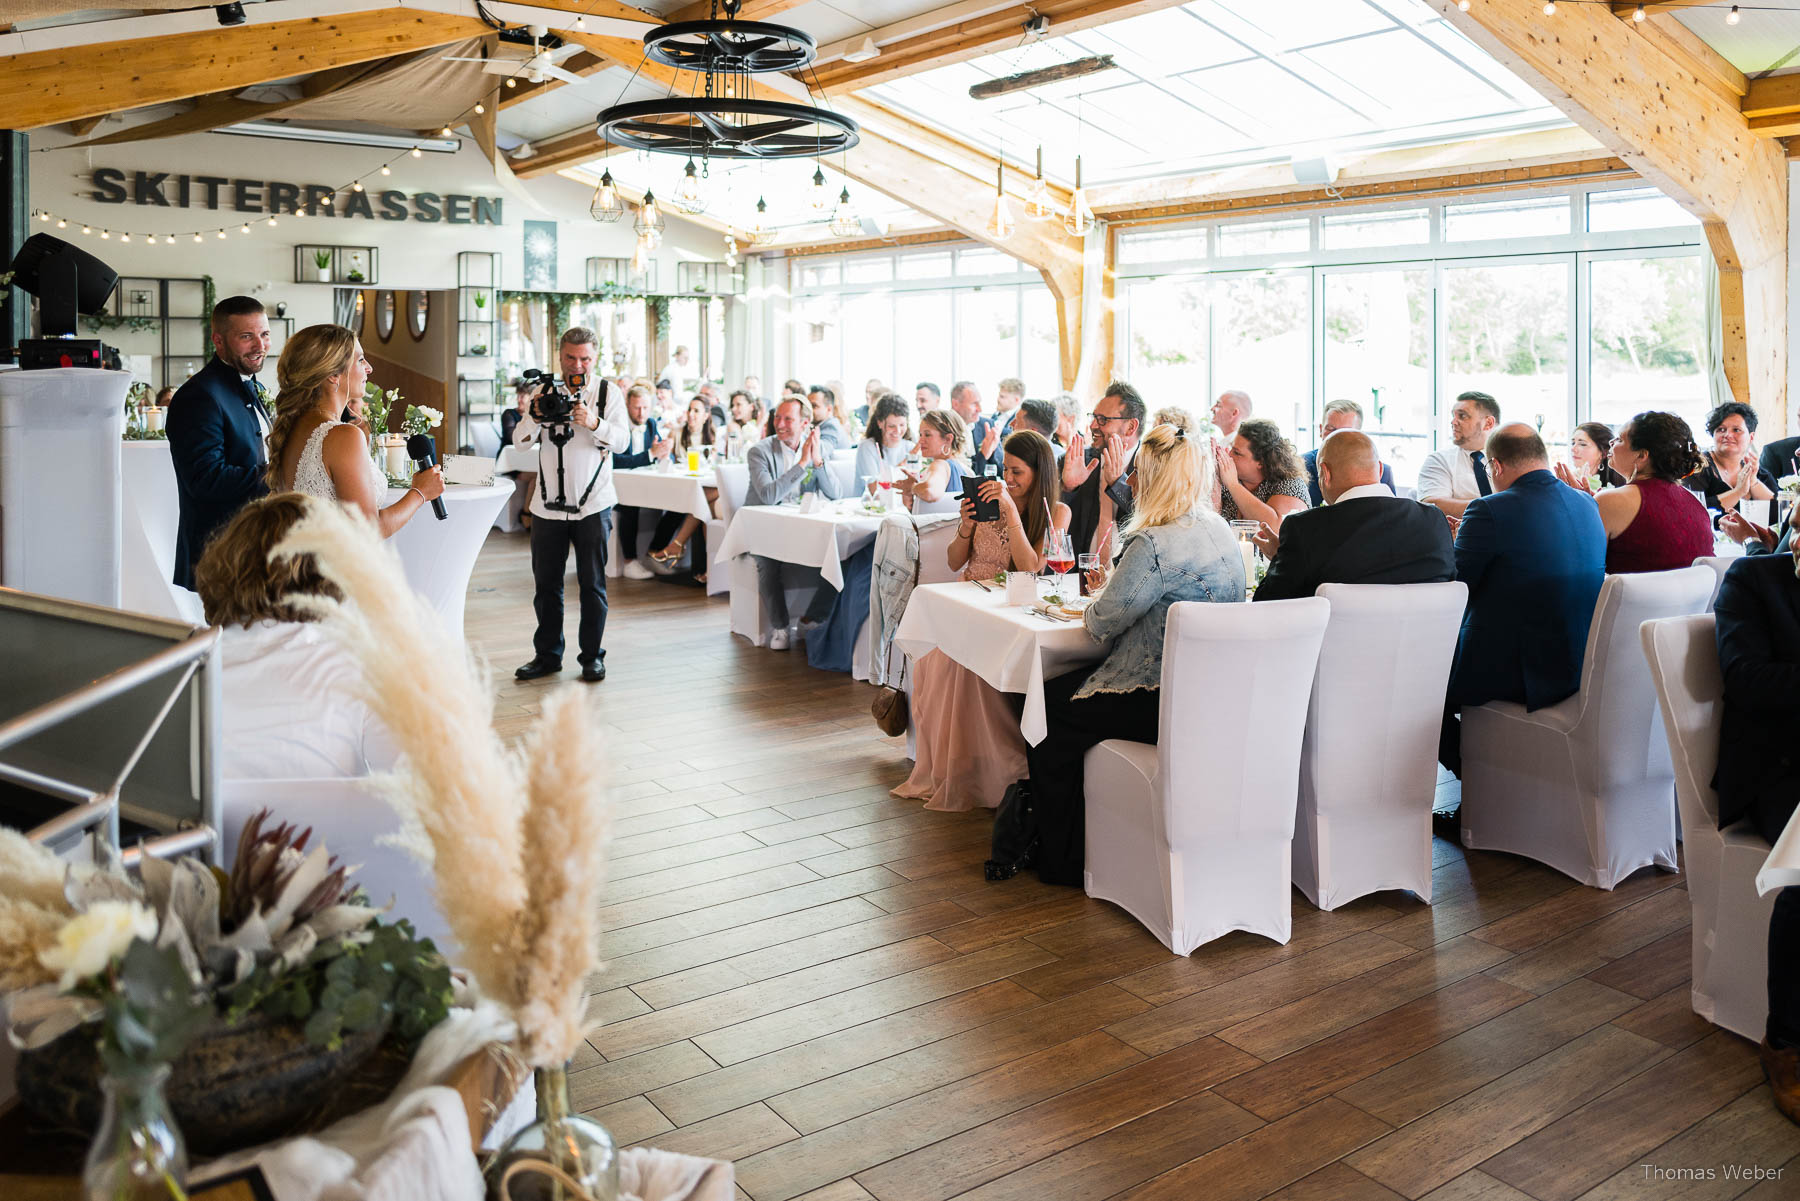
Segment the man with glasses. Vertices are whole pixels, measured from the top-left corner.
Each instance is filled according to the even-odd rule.
[[[1064,458],[1064,499],[1071,511],[1069,534],[1076,553],[1094,553],[1099,533],[1113,523],[1123,524],[1132,514],[1133,502],[1128,476],[1133,467],[1146,416],[1146,407],[1141,395],[1127,382],[1113,380],[1096,406],[1090,422],[1088,439],[1076,434]],[[1109,553],[1118,550],[1116,537],[1108,546]]]

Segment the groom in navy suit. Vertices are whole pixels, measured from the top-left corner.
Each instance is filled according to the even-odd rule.
[[[266,388],[256,378],[269,351],[270,331],[262,304],[251,297],[235,296],[219,301],[211,313],[211,339],[216,355],[176,391],[165,420],[180,502],[180,516],[174,559],[173,582],[191,590],[194,586],[194,569],[209,538],[250,501],[267,493],[265,438],[270,427]]]

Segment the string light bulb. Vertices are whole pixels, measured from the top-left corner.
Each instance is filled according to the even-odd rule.
[[[355,180],[352,185],[352,191],[360,193],[365,190],[360,180]]]
[[[1647,13],[1644,4],[1638,4],[1633,13],[1632,20],[1636,23],[1643,23],[1647,18]]]
[[[48,222],[50,219],[50,215],[47,210],[40,210],[38,215],[41,222]]]
[[[1739,5],[1733,4],[1730,9],[1726,17],[1726,23],[1729,25],[1735,25],[1739,23],[1740,19]]]
[[[102,240],[110,240],[110,231],[103,229],[101,235]]]
[[[585,29],[585,16],[577,16],[576,20],[574,24],[575,29],[580,30]]]
[[[380,174],[384,176],[391,176],[392,173],[389,165],[383,164],[380,170]]]
[[[164,240],[166,245],[174,245],[176,238],[172,235],[166,235]]]
[[[1004,165],[999,164],[996,171],[996,194],[987,232],[993,238],[1004,241],[1012,236],[1015,228],[1013,217],[1004,190]]]
[[[810,208],[815,213],[823,215],[831,210],[831,200],[826,185],[826,181],[822,171],[822,167],[816,167],[812,182],[812,190],[810,194]]]
[[[216,232],[216,237],[220,240],[227,240],[227,235],[225,229],[221,229]]]
[[[80,232],[84,235],[92,234],[91,227],[84,224]]]
[[[1459,10],[1465,12],[1469,11],[1471,5],[1469,0],[1459,0]]]
[[[203,239],[200,233],[196,232],[193,236],[193,241],[197,244],[202,243]]]
[[[57,224],[57,228],[62,229],[67,227],[67,223],[66,219],[58,219]]]
[[[440,132],[440,136],[444,137],[448,137],[452,136],[452,130],[449,125],[445,125]]]
[[[411,148],[410,153],[412,157],[416,159],[422,157],[422,150],[416,145]],[[478,112],[484,111],[479,104],[476,108]]]
[[[630,264],[632,273],[641,275],[647,271],[651,247],[650,235],[646,232],[638,237]]]
[[[245,223],[241,225],[240,233],[246,235],[252,232],[248,223]]]
[[[484,104],[477,102],[474,106],[473,112],[478,116],[484,115],[486,111]],[[414,157],[419,157],[416,146],[414,149]]]
[[[1545,0],[1542,11],[1545,16],[1551,16],[1555,15],[1556,9],[1556,4],[1555,0]]]
[[[1086,200],[1082,180],[1082,157],[1077,155],[1075,161],[1075,187],[1071,197],[1070,209],[1064,220],[1064,227],[1071,236],[1084,237],[1093,226],[1094,216]]]
[[[129,233],[121,233],[120,239],[122,243],[130,243],[130,237]]]
[[[277,222],[275,216],[271,216],[267,219],[266,224],[271,227],[276,226]]]
[[[506,88],[516,88],[516,81],[513,77],[509,77],[504,81]]]

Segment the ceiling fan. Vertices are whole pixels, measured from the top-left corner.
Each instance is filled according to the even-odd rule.
[[[517,32],[530,35],[529,47],[524,46],[522,37],[516,49],[525,53],[503,53],[514,48],[503,38],[497,55],[486,58],[442,56],[441,61],[476,63],[487,73],[520,78],[529,83],[538,84],[550,79],[577,85],[588,82],[584,77],[562,69],[560,64],[581,51],[582,47],[548,35],[547,26],[534,25]]]

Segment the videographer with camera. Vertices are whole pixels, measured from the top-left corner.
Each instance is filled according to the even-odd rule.
[[[605,679],[603,637],[607,608],[605,564],[616,496],[612,479],[612,448],[627,446],[631,437],[625,399],[615,386],[595,376],[598,352],[597,336],[590,330],[576,326],[563,333],[559,346],[561,378],[527,372],[537,389],[515,431],[514,445],[539,447],[538,487],[531,501],[531,545],[536,623],[533,659],[515,670],[516,678],[528,681],[561,672],[563,648],[564,577],[570,546],[574,549],[580,599],[579,652],[583,681],[596,682]]]

